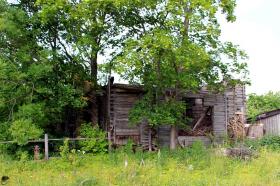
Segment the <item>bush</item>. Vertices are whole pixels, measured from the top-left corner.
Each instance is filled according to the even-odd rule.
[[[106,132],[102,131],[98,126],[93,126],[90,124],[82,124],[82,125],[80,129],[80,136],[86,138],[90,138],[90,139],[78,142],[82,150],[89,153],[104,153],[108,151],[107,146],[108,148],[108,142],[106,138]]]
[[[280,136],[266,136],[262,138],[257,140],[246,140],[245,142],[246,146],[247,146],[253,149],[258,149],[262,147],[264,147],[274,150],[280,150]]]
[[[11,133],[12,138],[20,145],[22,145],[26,144],[29,139],[34,139],[38,138],[42,135],[43,131],[35,125],[34,124],[31,120],[27,119],[20,119],[13,122],[11,128],[9,129]]]
[[[16,152],[16,155],[17,159],[23,162],[28,162],[26,161],[30,160],[30,157],[27,151],[19,150]]]
[[[70,148],[69,147],[69,139],[66,138],[63,142],[63,145],[59,147],[61,157],[65,160],[67,160],[69,157]]]

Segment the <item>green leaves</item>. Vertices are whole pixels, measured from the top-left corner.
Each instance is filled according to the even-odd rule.
[[[37,79],[48,77],[53,71],[53,66],[50,64],[38,63],[40,64],[33,63],[35,64],[31,64],[28,70],[27,75],[33,80],[39,80]]]
[[[235,45],[229,42],[222,43],[219,39],[221,33],[220,26],[217,20],[217,13],[221,10],[226,16],[228,21],[234,21],[235,18],[233,13],[236,5],[234,0],[221,0],[209,1],[203,0],[175,1],[174,0],[158,2],[154,15],[161,15],[156,17],[156,23],[150,27],[149,31],[145,32],[137,38],[132,38],[126,42],[123,52],[115,59],[114,64],[115,71],[119,73],[127,80],[131,83],[143,84],[149,96],[142,99],[131,113],[130,119],[133,124],[139,122],[143,119],[147,119],[151,125],[165,124],[174,125],[181,125],[184,111],[184,106],[178,101],[181,97],[179,90],[194,91],[199,90],[202,86],[207,85],[209,89],[222,90],[221,82],[226,81],[228,85],[241,82],[247,83],[247,77],[246,54]],[[174,96],[166,95],[167,89],[172,89]],[[237,77],[238,81],[234,80]]]
[[[248,118],[252,119],[253,122],[256,118],[256,116],[262,113],[273,110],[280,109],[280,92],[268,92],[267,94],[259,95],[253,94],[249,94],[249,96],[247,102],[247,110]]]
[[[80,136],[86,138],[92,138],[87,140],[81,141],[79,143],[80,145],[82,150],[86,152],[93,153],[102,153],[107,152],[108,140],[107,142],[106,136],[106,132],[103,131],[96,126],[93,127],[91,124],[82,124],[82,126],[80,128]]]
[[[25,104],[21,106],[19,106],[18,110],[15,114],[15,118],[18,119],[23,119],[30,120],[38,126],[42,127],[43,126],[48,122],[48,120],[45,115],[45,105],[42,103],[38,103],[34,104]]]
[[[150,125],[154,126],[161,125],[171,125],[184,126],[186,123],[187,118],[183,115],[184,112],[186,107],[185,103],[184,103],[180,101],[176,101],[171,99],[167,101],[161,102],[157,104],[152,104],[153,102],[153,98],[146,95],[143,99],[138,102],[130,112],[129,115],[129,120],[131,124],[137,124],[141,123],[143,119],[147,120],[149,124]]]
[[[30,119],[18,119],[20,120],[15,120],[12,124],[10,129],[11,135],[16,142],[20,145],[28,144],[27,143],[27,141],[31,139],[36,139],[40,137],[43,133],[42,129],[38,128]]]

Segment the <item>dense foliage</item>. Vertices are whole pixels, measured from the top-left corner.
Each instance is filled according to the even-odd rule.
[[[257,115],[258,115],[265,112],[270,111],[277,109],[280,109],[280,92],[268,92],[268,93],[261,95],[254,94],[250,94],[248,97],[247,104],[247,114],[249,119],[255,120]]]
[[[79,144],[81,148],[84,152],[91,153],[102,153],[107,152],[108,148],[108,141],[106,137],[106,132],[105,132],[101,129],[98,128],[98,126],[93,126],[90,124],[82,124],[81,128],[80,129],[80,136],[84,138],[89,138],[88,140],[80,141]]]
[[[52,24],[47,28],[44,27],[39,5],[35,5],[35,1],[20,1],[16,4],[9,4],[5,1],[1,0],[0,3],[0,63],[0,111],[1,115],[0,120],[1,129],[4,125],[10,129],[3,132],[7,135],[2,134],[1,140],[9,140],[13,139],[20,140],[21,145],[29,139],[38,138],[43,133],[42,128],[45,132],[51,130],[55,135],[53,128],[57,125],[62,125],[68,122],[67,119],[70,110],[78,110],[86,105],[86,100],[83,96],[83,81],[88,79],[84,68],[81,64],[73,62],[67,62],[65,54],[60,51],[61,46],[49,47],[55,42],[52,34],[48,34],[52,28]],[[21,132],[20,137],[17,132]],[[64,134],[67,135],[67,130]]]
[[[235,20],[234,11],[236,4],[234,0],[224,1],[217,0],[211,1],[200,0],[178,1],[170,1],[161,1],[159,8],[154,10],[154,14],[158,19],[157,24],[154,24],[152,29],[145,31],[141,37],[132,38],[126,41],[123,53],[116,58],[114,66],[117,72],[130,82],[142,84],[148,93],[135,108],[136,111],[132,111],[130,118],[132,123],[140,122],[144,119],[147,119],[151,125],[168,124],[172,126],[171,132],[174,132],[174,125],[181,125],[184,111],[183,107],[184,103],[181,102],[182,92],[191,91],[197,91],[203,86],[207,85],[210,90],[222,91],[227,86],[235,85],[237,83],[246,83],[247,79],[246,75],[247,71],[245,62],[246,54],[231,42],[222,42],[220,39],[221,32],[217,17],[218,13],[225,14],[227,21],[232,22]],[[141,115],[138,111],[142,111]]]
[[[255,139],[253,140],[249,139],[245,140],[245,145],[253,149],[257,149],[265,148],[276,151],[280,151],[280,137],[278,136],[271,136],[267,135],[259,139]]]

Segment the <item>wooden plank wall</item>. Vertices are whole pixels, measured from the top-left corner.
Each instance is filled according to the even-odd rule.
[[[212,118],[213,132],[218,141],[224,136],[227,134],[227,124],[230,118],[234,116],[235,112],[241,111],[245,114],[245,105],[246,101],[245,86],[236,86],[235,88],[231,88],[227,89],[224,93],[216,94],[211,93],[205,90],[204,90],[197,94],[186,94],[185,97],[188,98],[198,98],[203,99],[203,109],[200,108],[202,106],[194,107],[195,113],[197,115],[205,111],[209,106],[213,106]],[[170,127],[164,126],[158,128],[158,133],[159,145],[168,146],[169,144],[169,137]]]
[[[245,113],[246,107],[245,109],[246,97],[245,90],[244,86],[236,86],[235,88],[229,89],[225,92],[225,94],[227,99],[228,107],[227,105],[228,114],[228,118],[230,118],[234,116],[235,112],[240,111]]]
[[[128,121],[129,113],[135,103],[140,97],[140,93],[136,91],[132,91],[120,88],[116,88],[112,87],[111,89],[110,104],[110,126],[113,130],[112,138],[115,144],[120,145],[125,144],[130,136],[135,143],[139,143],[140,138],[139,127],[137,126],[131,126]]]
[[[227,131],[227,124],[229,120],[233,116],[236,111],[241,111],[245,112],[245,103],[246,99],[244,86],[237,86],[234,88],[229,89],[224,93],[216,94],[212,94],[205,90],[202,91],[197,94],[186,94],[186,98],[198,98],[203,100],[203,105],[199,105],[194,107],[195,115],[198,116],[203,112],[210,106],[214,107],[213,108],[212,116],[213,128],[213,132],[216,137],[220,137],[226,135]],[[135,103],[141,96],[142,92],[136,89],[128,89],[121,87],[111,87],[110,106],[110,128],[113,128],[112,138],[115,144],[125,144],[129,136],[134,138],[135,142],[140,142],[140,131],[138,126],[129,126],[128,121],[129,110],[132,108]],[[162,126],[158,128],[158,135],[159,145],[168,146],[169,144],[169,135],[170,127],[166,126]]]
[[[158,142],[160,147],[169,147],[170,143],[170,126],[159,126],[157,131],[158,135]]]
[[[212,105],[214,106],[213,117],[213,132],[216,137],[220,137],[226,135],[227,133],[227,124],[232,117],[233,117],[236,112],[243,112],[244,116],[245,114],[245,101],[246,103],[245,87],[243,86],[235,86],[237,87],[227,89],[224,93],[218,94],[206,95],[205,101],[209,106]],[[244,119],[245,121],[245,116]]]
[[[264,124],[264,128],[266,136],[267,135],[280,135],[280,114],[278,114],[276,115],[262,119],[258,121],[257,122],[257,123],[262,124]]]

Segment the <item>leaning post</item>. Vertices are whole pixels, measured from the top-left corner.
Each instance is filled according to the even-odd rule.
[[[46,134],[45,133],[44,140],[45,154],[45,160],[48,160],[49,158],[49,154],[48,141],[48,135]]]

